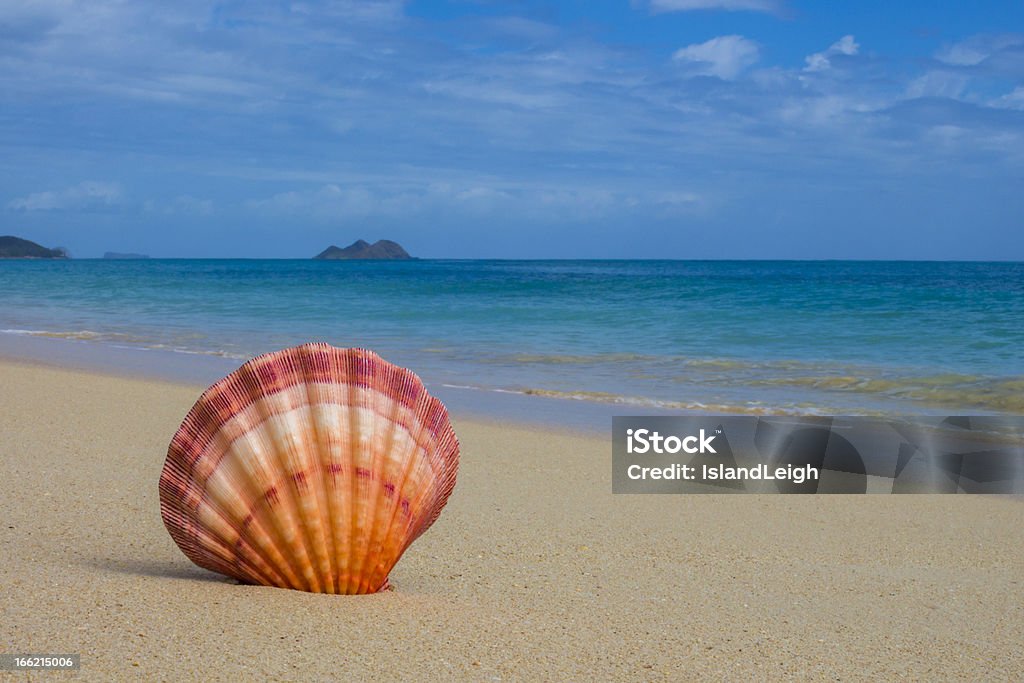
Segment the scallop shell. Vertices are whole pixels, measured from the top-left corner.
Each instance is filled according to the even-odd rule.
[[[324,344],[308,344],[255,358],[208,389],[194,405],[171,442],[159,485],[162,518],[171,536],[187,557],[198,565],[249,583],[328,593],[372,593],[387,587],[388,575],[407,547],[436,520],[454,488],[459,459],[459,445],[442,402],[428,394],[418,376],[364,349],[340,349]]]

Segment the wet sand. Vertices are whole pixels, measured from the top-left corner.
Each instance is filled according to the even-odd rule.
[[[972,496],[612,496],[609,438],[455,418],[463,452],[458,487],[439,521],[410,548],[392,574],[393,589],[373,596],[331,596],[241,585],[192,565],[174,544],[161,523],[156,485],[170,438],[203,387],[6,362],[0,363],[0,534],[1,652],[82,654],[81,680],[145,679],[150,680],[660,680],[720,679],[897,680],[1019,680],[1024,674],[1020,635],[1024,630],[1024,502],[1005,498]]]

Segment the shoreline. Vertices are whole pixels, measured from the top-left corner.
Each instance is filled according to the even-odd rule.
[[[18,363],[133,379],[161,381],[173,384],[205,388],[241,366],[246,360],[212,355],[117,345],[83,340],[0,334],[0,362]],[[535,394],[494,391],[427,381],[425,385],[432,394],[443,400],[453,415],[476,421],[558,431],[569,430],[580,434],[605,436],[611,431],[611,417],[626,414],[671,415],[679,413],[651,406],[628,405],[549,397]]]
[[[162,373],[134,374],[121,369],[117,370],[85,365],[65,365],[52,358],[40,359],[29,356],[17,356],[5,353],[0,349],[0,373],[4,366],[29,370],[45,370],[70,373],[99,380],[118,380],[155,385],[164,385],[174,390],[194,391],[196,399],[220,377],[215,378],[208,384],[202,379],[189,380],[178,377],[170,377]],[[565,435],[587,439],[606,439],[611,426],[606,430],[579,426],[555,424],[553,420],[549,422],[516,421],[493,415],[450,411],[450,419],[468,422],[494,429],[510,429],[541,433]],[[235,368],[226,370],[225,374],[231,372]]]
[[[0,475],[8,484],[0,504],[4,545],[0,582],[6,587],[0,636],[12,651],[81,653],[85,681],[130,677],[212,681],[245,679],[504,680],[678,680],[684,678],[1013,679],[1024,670],[1018,635],[1024,626],[1024,586],[1018,577],[1024,554],[1018,531],[1024,523],[1024,504],[998,496],[613,495],[607,438],[454,418],[463,458],[454,495],[434,526],[412,545],[392,573],[393,590],[361,597],[319,595],[239,584],[192,565],[172,542],[160,519],[157,485],[168,442],[202,387],[1,361]]]
[[[975,408],[953,409],[918,403],[904,405],[903,411],[881,403],[871,409],[843,410],[806,401],[784,408],[753,404],[745,406],[729,404],[692,402],[685,407],[660,405],[658,400],[608,395],[597,396],[587,391],[569,392],[534,389],[511,390],[498,387],[476,386],[449,379],[435,380],[423,378],[428,390],[446,403],[452,413],[478,420],[557,430],[569,429],[587,435],[607,435],[613,416],[737,415],[794,416],[832,415],[857,415],[880,418],[892,415],[907,416],[988,415],[1011,416],[1019,414],[1013,411],[980,411]],[[241,365],[250,358],[222,353],[141,346],[126,342],[25,331],[0,330],[0,359],[60,368],[69,368],[129,378],[153,379],[178,384],[209,386]]]

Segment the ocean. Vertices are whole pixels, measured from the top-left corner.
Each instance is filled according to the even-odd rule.
[[[576,403],[605,406],[617,415],[656,412],[833,414],[1024,414],[1024,263],[931,262],[529,261],[475,260],[359,261],[271,260],[156,260],[0,261],[0,337],[59,339],[114,353],[146,350],[153,364],[172,356],[210,356],[226,371],[255,355],[309,341],[370,348],[421,375],[429,386],[470,405],[488,405],[484,396],[515,395],[519,405],[547,414]]]

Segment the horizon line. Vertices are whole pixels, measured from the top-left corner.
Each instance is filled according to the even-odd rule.
[[[60,258],[30,257],[0,257],[0,261],[39,261],[43,262],[66,261],[168,261],[172,260],[229,261],[298,261],[349,262],[369,262],[376,263],[426,261],[583,261],[596,262],[607,261],[692,262],[867,262],[890,263],[1024,263],[1024,258],[1005,259],[979,258],[975,259],[907,258],[853,258],[831,257],[811,258],[789,257],[767,258],[727,258],[707,257],[697,258],[635,257],[523,257],[519,258],[497,257],[413,257],[406,259],[319,259],[315,257],[252,257],[230,256],[148,256],[136,258],[78,257]]]

